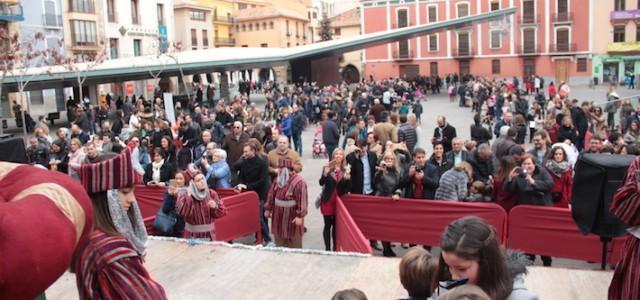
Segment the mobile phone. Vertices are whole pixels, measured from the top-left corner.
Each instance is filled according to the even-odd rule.
[[[447,290],[450,290],[459,286],[461,286],[467,283],[468,282],[468,278],[464,278],[462,279],[453,281],[447,281],[440,285]]]
[[[169,182],[169,186],[174,187],[176,186],[176,181],[175,179],[171,179]]]

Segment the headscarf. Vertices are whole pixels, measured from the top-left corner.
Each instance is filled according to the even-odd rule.
[[[187,189],[189,193],[195,200],[200,201],[208,200],[209,198],[209,190],[208,186],[205,185],[205,186],[204,190],[199,190],[196,185],[194,180],[191,180]]]
[[[292,170],[293,166],[293,162],[292,160],[280,158],[278,162],[278,167],[280,170],[277,177],[277,185],[279,188],[283,188],[287,183],[289,181],[290,175],[290,167]]]
[[[107,193],[108,206],[112,221],[117,231],[130,241],[133,247],[140,255],[144,255],[146,251],[147,233],[140,210],[138,204],[134,201],[129,209],[132,210],[133,220],[129,219],[129,214],[124,209],[119,199],[118,192],[117,190],[109,190]]]

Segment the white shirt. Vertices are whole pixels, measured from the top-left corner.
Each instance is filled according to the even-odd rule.
[[[390,104],[391,93],[388,90],[383,93],[383,103],[386,104]]]
[[[129,127],[133,129],[133,128],[137,128],[137,127],[139,124],[139,120],[137,116],[135,115],[131,115],[130,118],[129,123]]]

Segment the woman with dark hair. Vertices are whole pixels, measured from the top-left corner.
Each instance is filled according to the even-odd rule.
[[[174,179],[170,181],[168,188],[165,192],[163,198],[162,208],[163,213],[168,215],[174,213],[177,219],[175,224],[174,224],[172,232],[166,233],[170,236],[177,237],[182,237],[185,224],[184,220],[181,216],[177,214],[176,209],[176,205],[177,197],[179,190],[185,188],[185,176],[182,170],[175,170],[174,173]]]
[[[152,163],[148,164],[145,169],[145,173],[143,178],[144,184],[151,186],[160,186],[164,187],[173,176],[174,168],[172,164],[166,160],[165,152],[160,148],[155,148],[153,154],[153,159]]]
[[[558,130],[556,139],[558,143],[566,142],[568,140],[575,146],[577,146],[578,139],[578,135],[577,131],[574,126],[570,115],[565,115],[567,116],[562,117],[561,125]]]
[[[471,127],[471,138],[474,142],[475,140],[478,146],[479,145],[483,143],[487,143],[492,139],[492,135],[490,131],[481,124],[481,118],[480,114],[475,114],[474,117],[474,123]]]
[[[627,131],[624,136],[624,139],[625,143],[629,144],[636,143],[640,142],[640,122],[637,120],[632,120]]]
[[[169,136],[165,136],[161,138],[160,142],[160,146],[163,151],[164,149],[165,155],[165,160],[173,165],[175,165],[177,160],[175,147],[172,140]]]
[[[564,148],[560,146],[556,146],[550,151],[549,156],[546,162],[545,167],[551,176],[553,181],[553,187],[551,191],[552,200],[555,207],[559,207],[568,208],[571,200],[573,179],[573,171],[570,163],[569,162]]]
[[[142,258],[145,254],[147,235],[141,214],[134,195],[133,188],[137,177],[131,165],[131,152],[127,150],[120,155],[110,154],[101,156],[96,163],[82,165],[80,169],[82,176],[82,181],[92,201],[95,227],[84,247],[78,250],[78,254],[74,258],[71,268],[77,277],[76,281],[80,299],[101,299],[105,298],[124,299],[167,299],[165,292],[161,285],[153,280],[144,266]],[[111,165],[122,165],[121,173],[108,174]],[[98,181],[94,178],[102,178],[109,175],[113,178],[109,181]]]
[[[526,289],[523,276],[526,272],[526,259],[521,255],[517,253],[507,256],[498,239],[495,229],[479,218],[474,216],[467,216],[454,221],[448,225],[441,237],[440,246],[442,250],[439,261],[437,279],[440,283],[435,293],[436,297],[450,289],[461,284],[461,280],[478,286],[493,299],[497,300],[514,299],[523,300],[538,299],[536,295]]]
[[[336,232],[335,228],[336,206],[336,198],[346,193],[351,188],[349,187],[351,172],[350,168],[346,163],[344,149],[338,148],[334,150],[332,161],[324,165],[322,175],[318,183],[323,187],[320,199],[320,209],[324,219],[323,239],[326,251],[336,251]]]
[[[496,203],[504,208],[506,212],[509,212],[512,207],[515,206],[515,194],[508,192],[504,189],[504,185],[513,169],[517,166],[511,157],[503,157],[498,160],[498,168],[496,174],[493,178],[493,189],[492,187],[493,194],[493,198]]]
[[[527,133],[527,128],[528,128],[525,117],[520,114],[518,114],[514,116],[514,126],[516,130],[517,133],[515,141],[517,145],[524,145]]]

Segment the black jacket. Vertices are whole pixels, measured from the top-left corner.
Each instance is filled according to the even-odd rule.
[[[233,168],[233,172],[238,172],[238,178],[240,183],[246,185],[248,190],[254,191],[258,194],[260,201],[265,201],[266,199],[269,187],[269,179],[267,159],[266,157],[262,158],[257,155],[252,158],[247,159],[243,158],[238,159]]]
[[[351,167],[351,183],[350,192],[354,194],[363,194],[363,188],[364,176],[363,172],[364,168],[359,156],[356,156],[355,152],[348,154],[346,159],[348,163]],[[369,163],[370,169],[371,187],[374,194],[376,189],[374,179],[376,168],[378,161],[376,156],[374,152],[369,151],[367,156]]]
[[[461,160],[462,162],[467,161],[471,157],[471,153],[465,150],[461,150]],[[454,162],[454,155],[453,151],[450,151],[445,154],[445,159],[453,164]]]
[[[452,147],[452,139],[456,137],[457,136],[455,128],[447,123],[443,129],[442,127],[442,134],[440,134],[440,128],[436,127],[434,130],[433,138],[436,140],[441,140],[443,144],[445,153],[446,152],[451,151]]]
[[[170,163],[165,160],[165,162],[160,168],[160,182],[167,182],[171,179],[173,178],[174,173],[174,169],[173,164]],[[152,180],[153,171],[153,167],[152,163],[149,163],[145,168],[145,172],[143,178],[144,183],[146,184]]]
[[[580,107],[574,107],[572,108],[571,109],[571,117],[580,137],[584,137],[588,128],[589,124],[587,118],[587,117],[584,112]]]
[[[470,163],[473,169],[473,176],[474,180],[478,180],[483,182],[487,182],[489,180],[489,176],[494,174],[494,166],[491,157],[486,160],[482,160],[475,151],[474,151],[467,161]]]
[[[578,134],[575,128],[574,127],[570,127],[560,126],[557,135],[556,140],[559,142],[563,142],[568,139],[575,145],[579,144],[578,143]]]
[[[471,137],[472,140],[476,141],[478,145],[482,144],[483,143],[488,143],[492,138],[491,132],[488,129],[481,125],[472,125],[470,129]]]
[[[421,183],[423,187],[423,195],[415,195],[414,184],[414,177],[409,177],[409,169],[411,168],[406,168],[405,173],[401,181],[401,185],[405,190],[405,195],[407,198],[422,199],[430,199],[430,200],[435,198],[435,192],[438,188],[440,176],[438,168],[432,164],[425,163],[422,170],[424,173]]]
[[[328,174],[324,176],[324,171],[319,180],[319,185],[323,187],[321,195],[321,201],[324,202],[328,201],[336,188],[337,188],[337,194],[340,196],[346,193],[350,190],[350,180],[342,178],[338,183],[331,175],[332,171]]]
[[[505,181],[505,189],[508,193],[512,193],[516,195],[516,204],[521,205],[553,206],[551,195],[551,191],[553,187],[554,183],[552,178],[545,169],[538,166],[537,165],[532,176],[535,184],[531,186],[524,176],[516,176],[510,181]]]
[[[449,161],[447,161],[446,156],[443,159],[441,163],[437,162],[437,161],[433,155],[432,155],[430,159],[426,162],[429,164],[436,167],[438,171],[438,181],[442,175],[447,171],[453,167],[453,163]]]

